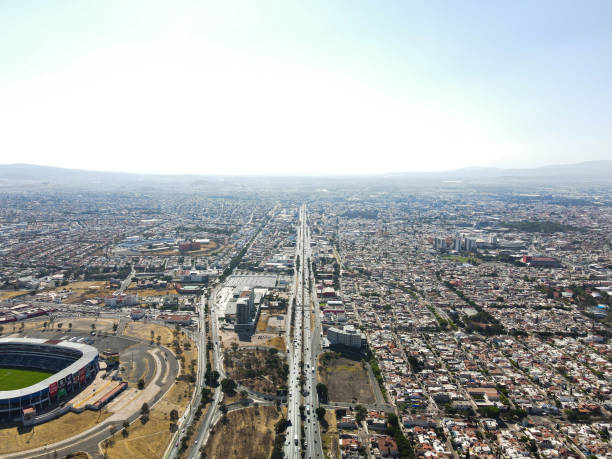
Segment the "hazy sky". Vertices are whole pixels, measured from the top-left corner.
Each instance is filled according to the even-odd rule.
[[[612,158],[612,1],[501,1],[401,1],[205,1],[47,1],[5,0],[0,2],[0,163],[22,162],[89,169],[165,173],[354,173],[439,170],[470,166],[524,167]]]

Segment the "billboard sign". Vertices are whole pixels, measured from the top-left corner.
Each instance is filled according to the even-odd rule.
[[[53,383],[49,385],[49,396],[51,397],[55,397],[58,391],[58,386],[57,382],[53,382]]]

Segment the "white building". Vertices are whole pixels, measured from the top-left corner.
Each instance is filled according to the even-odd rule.
[[[331,345],[339,344],[345,346],[361,348],[366,345],[366,336],[352,325],[345,325],[342,329],[331,327],[327,330],[327,338]]]

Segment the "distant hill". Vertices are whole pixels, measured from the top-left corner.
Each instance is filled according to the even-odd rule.
[[[556,165],[551,165],[533,168],[507,168],[481,167],[477,166],[443,171],[422,173],[418,172],[400,172],[388,175],[397,176],[411,176],[419,177],[428,176],[432,177],[475,178],[516,177],[605,177],[612,179],[612,161],[603,160],[599,161],[591,161],[572,164]]]
[[[277,186],[291,184],[297,187],[328,183],[332,177],[343,184],[362,181],[371,183],[380,181],[398,183],[403,182],[436,183],[446,180],[455,180],[471,182],[506,183],[522,182],[533,183],[540,181],[555,183],[559,180],[566,182],[583,183],[592,180],[601,183],[612,182],[612,161],[602,160],[563,165],[553,165],[535,168],[515,169],[507,169],[483,167],[473,167],[437,172],[405,172],[387,174],[322,176],[272,175],[263,177],[253,176],[189,175],[136,174],[132,173],[93,171],[25,164],[8,164],[0,165],[0,189],[7,189],[23,186],[29,186],[33,188],[63,188],[67,187],[109,189],[124,188],[146,190],[160,187],[185,191],[187,186],[199,191],[242,189],[246,186],[272,185]]]
[[[602,160],[600,161],[590,161],[572,164],[556,165],[551,165],[534,168],[515,169],[483,168],[466,168],[449,171],[445,172],[452,175],[479,176],[486,176],[490,177],[501,176],[530,177],[560,177],[564,176],[577,177],[608,177],[612,179],[612,161]]]

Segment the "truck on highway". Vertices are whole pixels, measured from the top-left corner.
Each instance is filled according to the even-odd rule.
[[[298,438],[297,433],[294,437],[294,444],[297,445],[298,445]]]

